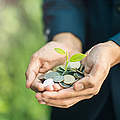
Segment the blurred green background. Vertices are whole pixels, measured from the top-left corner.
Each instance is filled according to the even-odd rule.
[[[37,100],[35,98],[35,93],[25,88],[25,72],[30,59],[30,56],[37,50],[45,44],[45,39],[43,33],[42,12],[42,0],[0,0],[0,120],[49,120],[50,114],[50,108],[47,106],[38,104]]]

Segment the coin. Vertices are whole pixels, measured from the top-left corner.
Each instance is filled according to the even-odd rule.
[[[74,76],[70,75],[64,75],[64,83],[67,84],[72,84],[76,81]]]
[[[40,74],[36,77],[40,80],[44,80],[44,74]]]
[[[68,70],[64,72],[63,71],[63,75],[74,75],[75,71],[72,71]]]
[[[57,72],[48,72],[50,73],[46,73],[44,77],[45,79],[49,79],[50,78],[54,79],[55,76],[59,76],[60,74]]]
[[[57,71],[64,72],[66,70],[64,68],[60,66],[61,67],[58,67]]]
[[[59,68],[58,68],[56,72],[64,73],[63,72],[65,71],[63,70]]]
[[[65,66],[64,65],[60,65],[54,68],[53,69],[54,72],[59,71],[64,71],[65,70]]]
[[[76,79],[80,79],[84,77],[83,74],[78,73],[74,73],[74,76]]]
[[[63,81],[59,83],[60,86],[64,88],[68,88],[72,86],[73,85],[67,84],[66,85]]]
[[[84,67],[81,63],[80,66],[79,71],[84,72]]]
[[[50,78],[50,79],[45,80],[43,83],[44,87],[48,86],[49,84],[50,86],[54,85],[53,79]]]
[[[82,72],[78,70],[76,72],[80,74],[84,77],[84,72]]]
[[[51,70],[49,70],[47,73],[54,72]]]
[[[65,65],[60,65],[59,68],[63,69],[64,71],[65,69]]]
[[[54,82],[58,83],[63,81],[64,80],[64,76],[58,75],[60,76],[55,76],[53,80]]]
[[[83,72],[84,74],[85,67],[83,66],[81,70],[81,72]]]
[[[77,70],[80,66],[80,62],[69,62],[68,67],[72,68],[76,68]]]

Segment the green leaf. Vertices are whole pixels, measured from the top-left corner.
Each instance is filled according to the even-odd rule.
[[[58,53],[62,55],[65,55],[65,51],[63,49],[59,48],[55,48],[54,50]]]
[[[81,53],[79,53],[74,55],[70,58],[70,62],[75,62],[80,61],[86,57],[86,55]]]

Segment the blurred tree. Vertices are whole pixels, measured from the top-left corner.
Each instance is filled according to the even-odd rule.
[[[50,112],[50,108],[46,106],[38,104],[34,96],[35,93],[30,90],[25,89],[25,73],[30,57],[34,52],[45,44],[45,40],[43,35],[42,12],[41,8],[42,4],[42,1],[38,0],[0,0],[0,27],[0,80],[0,120],[48,120],[49,118]]]

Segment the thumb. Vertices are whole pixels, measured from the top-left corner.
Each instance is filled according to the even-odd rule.
[[[92,77],[91,75],[88,75],[86,76],[75,83],[73,87],[75,91],[80,91],[84,89],[93,87],[93,84],[89,81],[91,81]]]
[[[26,72],[26,87],[29,88],[30,88],[30,87],[32,83],[35,79],[37,74],[38,74],[40,67],[42,66],[40,60],[35,58],[32,58],[30,63]]]

